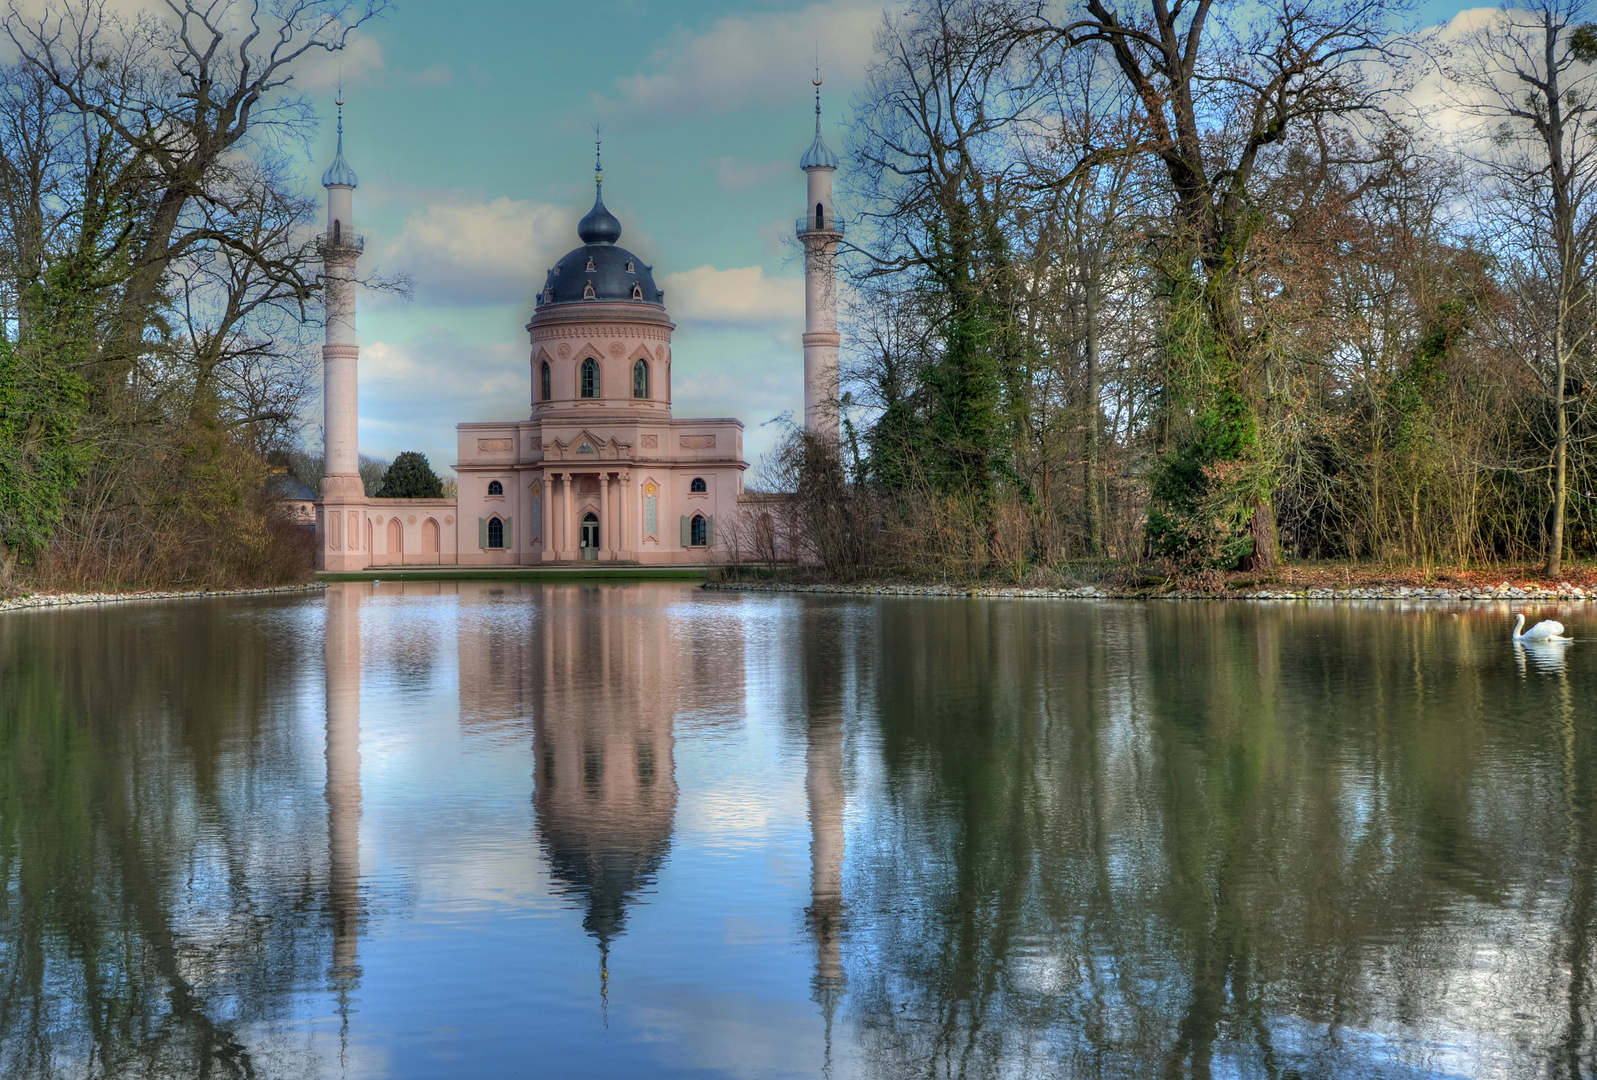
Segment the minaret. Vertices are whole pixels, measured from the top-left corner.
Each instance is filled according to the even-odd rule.
[[[820,77],[814,79],[816,123],[814,142],[801,159],[800,166],[807,176],[807,202],[805,216],[797,221],[797,235],[805,249],[806,323],[804,336],[804,426],[807,433],[836,442],[840,436],[839,334],[837,328],[835,265],[838,244],[843,234],[843,223],[833,215],[832,176],[840,159],[823,141],[820,125]]]
[[[324,375],[324,474],[321,484],[321,513],[318,523],[318,568],[328,570],[360,570],[370,564],[362,529],[366,499],[359,473],[358,444],[358,343],[356,332],[355,265],[363,250],[363,239],[353,232],[352,196],[358,180],[342,153],[342,98],[338,99],[338,153],[321,180],[328,193],[327,231],[318,237],[318,249],[324,264],[325,341],[323,349]]]

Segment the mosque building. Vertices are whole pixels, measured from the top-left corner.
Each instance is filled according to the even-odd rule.
[[[354,230],[353,197],[358,178],[343,156],[341,101],[337,155],[321,180],[328,193],[328,229],[317,240],[325,268],[324,423],[325,471],[316,516],[319,569],[342,572],[401,565],[528,565],[582,561],[649,564],[700,564],[749,518],[771,535],[770,498],[751,499],[744,494],[743,423],[736,418],[678,418],[671,412],[672,324],[651,267],[621,245],[622,223],[603,205],[600,163],[595,164],[596,202],[576,229],[581,243],[550,267],[529,324],[531,409],[529,419],[457,424],[458,497],[451,499],[367,499],[358,473],[355,269],[364,241]],[[817,80],[815,137],[799,163],[807,178],[806,210],[795,226],[805,251],[804,416],[806,431],[835,441],[838,437],[838,335],[836,318],[835,257],[844,230],[832,207],[832,178],[839,160],[822,138]]]

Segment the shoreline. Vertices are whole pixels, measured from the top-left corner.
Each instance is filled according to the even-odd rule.
[[[199,590],[144,590],[114,593],[103,592],[30,594],[0,601],[0,612],[148,600],[159,600],[294,593],[325,590],[325,583],[313,582],[297,585],[233,589]]]
[[[1284,589],[1242,589],[1219,593],[1175,590],[1164,592],[1084,586],[1073,588],[1027,588],[1019,586],[978,586],[875,584],[736,582],[707,582],[701,587],[713,590],[813,594],[1041,599],[1267,601],[1365,601],[1376,600],[1474,602],[1531,601],[1584,602],[1597,601],[1597,587],[1586,588],[1562,582],[1549,588],[1523,588],[1509,584],[1458,588],[1391,586]]]

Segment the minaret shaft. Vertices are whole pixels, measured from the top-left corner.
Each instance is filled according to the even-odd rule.
[[[839,367],[840,336],[837,327],[836,253],[844,230],[833,208],[832,179],[839,160],[825,144],[820,131],[819,82],[816,83],[816,138],[799,163],[807,178],[806,211],[797,224],[797,234],[805,249],[806,322],[804,336],[804,428],[809,435],[836,443],[840,437],[840,411],[841,401]]]

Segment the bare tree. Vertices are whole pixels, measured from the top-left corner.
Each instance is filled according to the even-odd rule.
[[[1130,14],[1103,0],[1086,0],[1079,18],[1057,21],[1037,9],[1016,27],[1020,33],[1055,46],[1107,46],[1117,72],[1141,105],[1145,152],[1155,155],[1165,168],[1174,204],[1176,235],[1164,238],[1167,273],[1203,315],[1207,341],[1189,361],[1202,369],[1198,381],[1219,400],[1212,412],[1244,451],[1257,438],[1264,393],[1257,334],[1246,318],[1242,295],[1251,244],[1260,227],[1256,186],[1265,152],[1316,120],[1379,116],[1383,86],[1379,62],[1389,53],[1388,23],[1396,5],[1375,0],[1284,0],[1216,13],[1213,0],[1152,0],[1150,7]],[[1267,563],[1275,558],[1275,529],[1267,479],[1255,496],[1251,524],[1255,559]],[[1194,268],[1197,280],[1183,281]]]
[[[5,30],[23,61],[76,112],[96,119],[130,162],[125,178],[138,186],[124,197],[140,208],[117,303],[101,348],[102,386],[114,386],[136,366],[171,263],[198,246],[221,245],[258,259],[245,238],[214,227],[204,208],[226,200],[233,154],[248,136],[259,143],[273,127],[287,134],[303,132],[312,117],[308,103],[288,91],[298,62],[310,52],[342,50],[352,30],[387,9],[386,0],[296,0],[274,5],[231,0],[166,0],[169,15],[142,14],[130,24],[108,10],[105,0],[49,5],[43,15],[29,15],[14,2],[5,18]]]
[[[1543,381],[1554,412],[1550,468],[1552,514],[1546,542],[1546,574],[1560,575],[1565,545],[1570,435],[1568,397],[1572,373],[1591,346],[1593,276],[1597,254],[1597,41],[1597,29],[1585,0],[1534,0],[1523,8],[1506,8],[1462,42],[1445,67],[1464,110],[1482,121],[1474,154],[1488,181],[1490,200],[1481,210],[1516,278],[1522,300],[1542,313],[1534,333],[1519,338],[1525,358]]]

